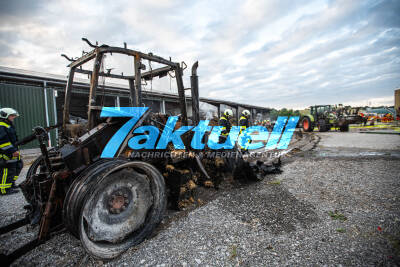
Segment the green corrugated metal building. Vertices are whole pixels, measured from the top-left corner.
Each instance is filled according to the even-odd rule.
[[[56,124],[54,93],[53,89],[46,88],[45,83],[42,87],[38,86],[15,84],[0,83],[0,107],[11,107],[17,110],[22,115],[13,122],[17,130],[18,135],[20,139],[32,133],[32,129],[36,126],[47,126]],[[56,141],[56,132],[51,130],[49,144],[50,146],[54,145]],[[25,145],[21,148],[25,149],[39,147],[36,141]]]

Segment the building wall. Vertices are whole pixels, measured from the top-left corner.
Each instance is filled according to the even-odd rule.
[[[395,110],[397,113],[398,114],[399,114],[400,108],[400,89],[396,89],[395,92]]]
[[[20,116],[19,118],[15,119],[14,124],[16,128],[19,139],[32,134],[32,129],[36,126],[47,126],[56,124],[54,109],[54,91],[51,89],[38,86],[14,84],[10,84],[0,83],[0,107],[10,107],[15,109],[19,112]],[[21,147],[21,149],[38,147],[37,140]],[[56,134],[54,130],[50,134],[51,137],[49,145],[55,144],[56,138]],[[47,102],[47,111],[46,108],[46,100]]]

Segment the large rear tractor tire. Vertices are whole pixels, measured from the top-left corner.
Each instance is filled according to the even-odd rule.
[[[63,212],[63,222],[66,227],[75,237],[79,238],[78,225],[79,218],[83,200],[86,191],[88,186],[93,186],[94,179],[90,179],[103,171],[115,165],[117,161],[105,160],[99,160],[89,166],[77,176],[70,186],[68,190],[64,201]],[[121,159],[120,164],[127,162]]]
[[[72,228],[78,234],[83,246],[88,253],[99,259],[113,259],[129,248],[140,243],[151,234],[163,217],[167,204],[164,179],[160,172],[152,165],[145,162],[120,160],[116,159],[107,161],[97,165],[86,172],[68,193],[70,203],[64,214],[67,219],[74,224]]]
[[[311,132],[313,131],[313,127],[314,127],[309,117],[304,117],[302,120],[301,124],[304,131],[307,132]]]
[[[319,132],[324,132],[328,131],[328,124],[327,126],[324,120],[320,120],[318,123],[318,128]]]

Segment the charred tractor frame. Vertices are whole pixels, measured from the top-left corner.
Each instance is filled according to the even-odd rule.
[[[210,159],[201,157],[188,145],[194,134],[189,132],[181,136],[186,149],[176,151],[171,144],[166,150],[192,155],[191,157],[172,157],[163,159],[139,158],[132,158],[132,150],[127,144],[136,128],[142,125],[152,125],[158,127],[161,134],[169,115],[152,112],[149,108],[133,128],[118,149],[115,158],[103,160],[100,156],[106,144],[114,134],[129,118],[119,117],[99,117],[103,106],[95,100],[99,90],[99,77],[104,77],[128,80],[130,93],[130,106],[137,107],[143,106],[142,95],[142,82],[173,73],[175,78],[179,97],[180,113],[177,125],[196,125],[200,122],[197,62],[192,66],[191,87],[184,89],[182,75],[185,64],[174,62],[152,54],[147,54],[124,47],[100,46],[91,44],[86,38],[82,39],[94,49],[79,58],[70,59],[68,80],[66,85],[62,124],[48,128],[36,127],[33,134],[20,141],[20,145],[38,139],[42,155],[35,160],[29,169],[25,180],[20,186],[28,203],[25,207],[28,213],[24,219],[0,228],[0,235],[27,224],[38,226],[38,237],[8,255],[2,255],[4,262],[10,263],[28,251],[47,240],[56,233],[65,229],[80,239],[85,250],[95,258],[104,259],[114,258],[130,247],[138,244],[149,236],[163,217],[167,204],[172,208],[179,209],[196,202],[196,190],[197,186],[217,187],[228,171],[235,177],[260,180],[268,173],[277,169],[277,165],[268,166],[262,162],[248,162],[239,156],[233,159],[219,158]],[[90,74],[90,84],[87,123],[71,124],[69,110],[75,73]],[[120,54],[133,57],[134,75],[130,76],[113,74],[100,70],[105,54]],[[58,145],[48,150],[45,144],[50,129],[60,127]],[[192,106],[192,118],[189,124],[185,93],[187,89],[191,90]],[[144,61],[159,63],[162,67],[145,71]],[[93,60],[93,70],[86,70],[81,66]]]

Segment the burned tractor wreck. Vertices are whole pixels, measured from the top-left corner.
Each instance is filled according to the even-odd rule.
[[[195,191],[199,186],[217,187],[226,175],[250,179],[261,180],[267,173],[276,171],[280,166],[274,165],[267,165],[260,161],[248,162],[240,156],[229,159],[218,157],[211,159],[201,157],[189,144],[194,132],[188,132],[182,135],[182,140],[185,145],[185,149],[177,150],[170,144],[164,151],[179,153],[188,153],[189,157],[148,158],[132,157],[134,151],[127,145],[135,129],[142,125],[153,125],[162,132],[169,116],[165,114],[155,113],[148,109],[122,141],[113,158],[101,158],[102,151],[111,138],[130,119],[125,117],[100,117],[102,105],[95,100],[99,90],[99,77],[104,77],[128,80],[130,87],[130,107],[143,107],[142,94],[142,82],[173,73],[175,78],[179,96],[180,113],[177,125],[195,125],[200,122],[197,62],[192,67],[191,83],[192,117],[188,118],[187,106],[183,81],[183,65],[152,54],[147,54],[126,48],[103,45],[93,45],[87,40],[83,38],[93,49],[78,59],[70,59],[68,80],[65,91],[62,125],[53,126],[59,129],[58,146],[47,150],[45,143],[50,128],[35,127],[34,133],[20,142],[22,144],[36,139],[40,144],[42,155],[35,160],[29,169],[25,180],[20,186],[28,203],[26,218],[0,229],[0,235],[27,224],[37,225],[37,238],[8,255],[1,255],[9,263],[36,246],[44,242],[60,230],[65,229],[81,240],[83,246],[87,252],[95,258],[104,259],[114,258],[130,247],[138,244],[148,237],[162,219],[168,203],[170,208],[180,209],[197,201]],[[87,122],[75,124],[70,123],[70,108],[72,86],[75,72],[90,75],[90,86]],[[134,58],[134,75],[130,76],[113,74],[101,70],[102,60],[106,54],[119,54]],[[163,65],[159,68],[146,71],[142,60]],[[81,66],[93,60],[93,70],[86,70]],[[203,138],[207,140],[207,133]]]

